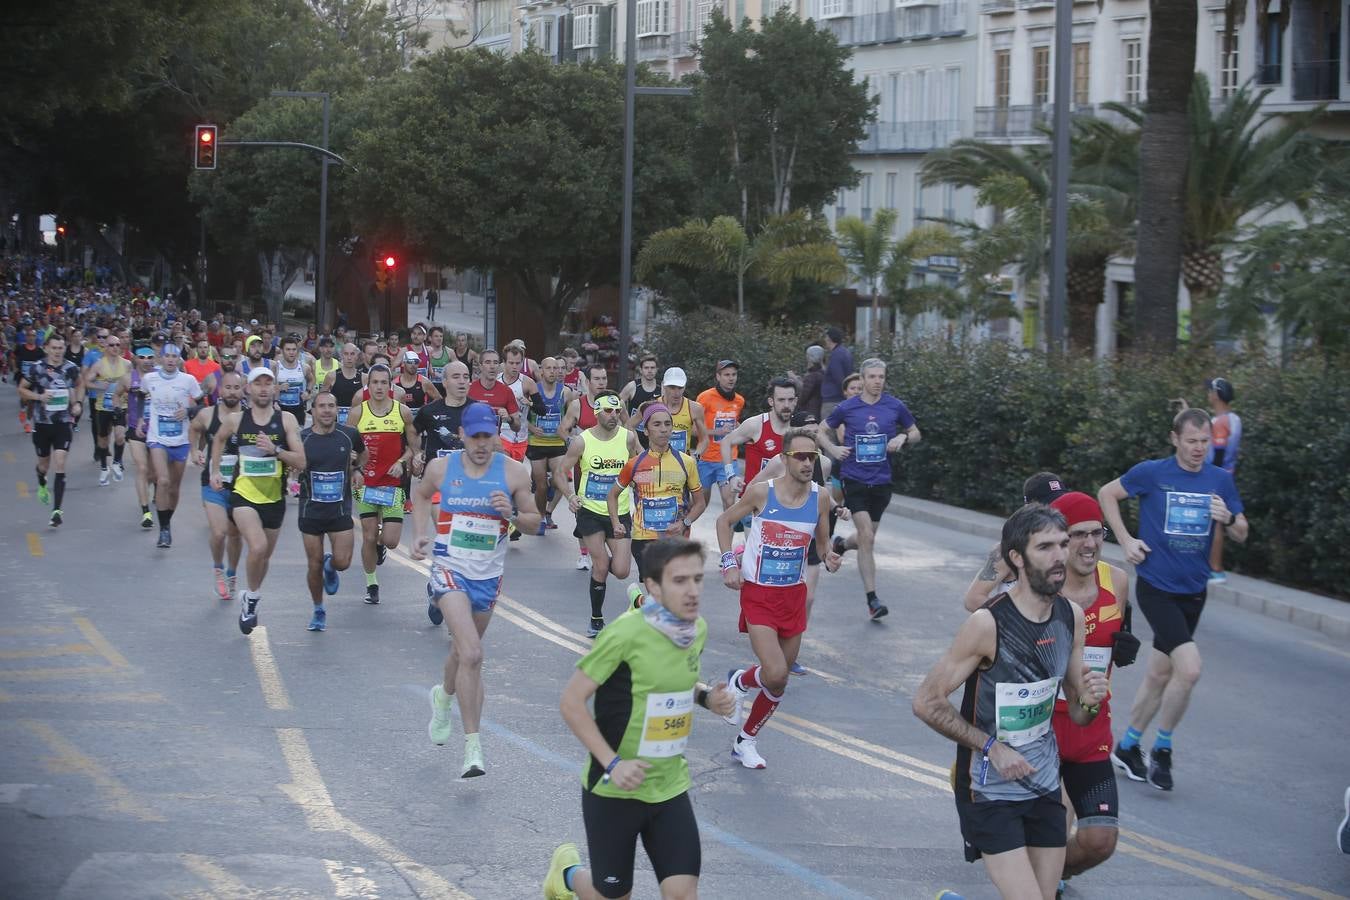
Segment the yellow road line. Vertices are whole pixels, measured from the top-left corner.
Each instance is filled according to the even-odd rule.
[[[1281,896],[1261,889],[1242,885],[1223,876],[1133,846],[1124,842],[1118,842],[1117,849],[1122,852],[1170,869],[1189,875],[1257,900],[1281,900]]]
[[[28,485],[26,481],[19,481],[16,486],[17,494],[20,499],[28,499],[30,495]]]
[[[498,616],[537,636],[556,644],[579,655],[586,655],[587,649],[582,645],[567,640],[542,629],[508,609],[501,608],[496,611]]]
[[[1288,891],[1299,893],[1320,900],[1347,900],[1343,896],[1317,888],[1289,881],[1262,871],[1241,864],[1235,863],[1143,834],[1122,829],[1120,833],[1121,837],[1144,843],[1157,850],[1166,852],[1217,868]]]
[[[15,454],[11,451],[5,451],[3,455],[5,463],[14,463],[16,460]]]
[[[507,597],[503,596],[499,600],[499,604],[505,602],[506,606],[514,612],[531,619],[543,626],[567,638],[580,642],[586,642],[591,639],[581,633],[570,629],[555,620],[536,611]]]
[[[472,896],[459,890],[431,869],[418,863],[383,838],[347,818],[337,810],[320,775],[303,731],[297,728],[277,728],[276,734],[292,780],[278,787],[300,807],[311,831],[340,833],[367,847],[391,865],[406,879],[412,882],[419,897],[441,900],[473,900]]]
[[[1312,647],[1328,652],[1350,658],[1350,652],[1339,648],[1329,646],[1313,640],[1303,640],[1302,643]]]
[[[267,637],[267,630],[265,626],[257,626],[250,637],[250,649],[254,666],[257,672],[265,702],[271,710],[288,710],[292,708],[290,700],[281,677]]]
[[[86,643],[76,643],[56,646],[18,650],[0,650],[0,660],[43,658],[77,654],[91,654],[96,652],[94,647]]]
[[[76,626],[88,642],[113,666],[119,668],[131,668],[130,664],[123,655],[114,648],[111,642],[107,640],[88,618],[78,616],[73,619]]]
[[[62,634],[69,629],[61,626],[9,626],[0,628],[0,637]]]
[[[114,811],[145,822],[164,822],[164,817],[138,800],[124,784],[95,761],[82,752],[45,722],[25,720],[22,724],[47,745],[56,756],[47,765],[54,771],[70,772],[81,775],[93,782],[96,791],[105,803]]]
[[[839,744],[776,720],[777,716],[767,723],[769,727],[788,734],[805,743],[874,768],[950,793],[951,789],[947,778],[939,778],[894,764],[846,746],[839,746]]]
[[[120,677],[130,674],[130,670],[109,666],[92,666],[51,667],[27,669],[0,669],[0,681],[27,681],[53,679],[67,677]]]
[[[941,776],[946,785],[950,769],[864,740],[789,714],[777,712],[774,717],[799,727],[812,730],[826,737],[852,746],[865,752],[889,758],[914,768]]]
[[[27,546],[31,556],[37,558],[45,556],[41,540],[39,536],[36,532],[28,532],[26,535]]]
[[[259,892],[254,891],[212,859],[197,854],[179,853],[178,858],[187,870],[205,882],[216,897],[247,898],[259,896]]]
[[[111,692],[103,693],[82,691],[70,694],[43,693],[14,695],[0,692],[0,703],[40,703],[44,704],[57,703],[121,703],[162,704],[168,702],[164,696],[156,692]]]

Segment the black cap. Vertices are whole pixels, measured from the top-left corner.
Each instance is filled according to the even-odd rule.
[[[1234,398],[1235,393],[1232,383],[1226,379],[1221,377],[1217,377],[1207,381],[1206,386],[1207,390],[1212,390],[1222,402],[1231,403]]]
[[[719,373],[726,368],[735,368],[739,371],[739,365],[734,359],[722,359],[716,364],[715,372]]]
[[[832,326],[826,329],[825,334],[833,343],[838,344],[842,343],[844,335],[838,327]]]
[[[1027,479],[1024,483],[1024,501],[1028,503],[1037,503],[1048,504],[1061,495],[1069,491],[1060,476],[1049,472],[1040,472]]]

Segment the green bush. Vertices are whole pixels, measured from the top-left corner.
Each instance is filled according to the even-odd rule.
[[[1029,353],[1001,342],[969,344],[937,340],[906,344],[889,353],[888,385],[912,410],[925,439],[902,455],[896,489],[908,495],[1006,516],[1020,504],[1022,480],[1038,470],[1056,471],[1072,486],[1091,493],[1141,460],[1171,454],[1168,432],[1178,396],[1202,406],[1205,378],[1221,373],[1237,386],[1235,409],[1243,419],[1244,433],[1236,480],[1253,530],[1246,546],[1229,545],[1229,562],[1236,571],[1345,597],[1350,580],[1350,418],[1350,358],[1298,357],[1280,368],[1258,358],[1216,360],[1200,353],[1182,353],[1171,359],[1141,357],[1102,362]],[[691,393],[711,385],[715,360],[732,356],[741,362],[740,390],[752,411],[763,408],[764,387],[773,376],[804,367],[804,347],[818,340],[821,326],[782,328],[743,321],[721,310],[706,310],[659,325],[649,346],[664,366],[681,365],[689,373]],[[1128,521],[1135,505],[1126,503]]]

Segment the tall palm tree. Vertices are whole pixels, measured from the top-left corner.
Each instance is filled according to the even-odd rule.
[[[836,282],[846,275],[845,263],[823,224],[803,211],[795,211],[786,215],[771,217],[753,238],[733,216],[719,216],[710,221],[696,219],[651,235],[638,254],[634,271],[638,279],[644,279],[659,268],[670,265],[735,275],[737,287],[736,307],[738,315],[745,316],[744,288],[746,277],[762,279],[784,293],[795,279],[829,283]]]
[[[837,220],[836,229],[841,251],[856,278],[864,284],[871,302],[871,320],[870,333],[874,340],[880,333],[880,309],[883,296],[890,302],[900,302],[909,288],[908,282],[916,261],[932,255],[948,255],[957,252],[960,243],[944,227],[931,224],[918,226],[897,241],[890,236],[898,215],[893,209],[881,208],[866,222],[857,217],[849,216]]]

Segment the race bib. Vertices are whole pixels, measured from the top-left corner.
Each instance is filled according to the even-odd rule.
[[[232,482],[236,474],[238,461],[238,455],[221,455],[218,464],[218,469],[222,482],[227,483]]]
[[[592,472],[586,476],[585,498],[594,501],[606,501],[610,487],[616,483],[617,476],[612,474],[599,474]]]
[[[788,586],[798,584],[802,579],[802,574],[806,556],[806,547],[774,547],[764,546],[761,551],[757,582],[762,585],[771,586]]]
[[[714,422],[713,426],[714,436],[719,439],[725,436],[735,429],[738,423],[736,413],[732,411],[720,411],[714,414]]]
[[[437,452],[437,458],[447,457],[455,451],[451,449],[438,449]]]
[[[692,726],[694,699],[692,689],[687,691],[648,694],[645,718],[637,755],[646,758],[669,758],[682,754],[686,746]]]
[[[1211,498],[1210,494],[1168,491],[1166,495],[1164,530],[1166,534],[1192,537],[1209,535],[1211,526],[1210,504]]]
[[[273,457],[241,456],[240,461],[241,468],[239,472],[242,477],[257,478],[275,478],[281,474],[280,459]]]
[[[185,420],[163,415],[157,415],[158,436],[162,438],[170,438],[181,437],[183,433],[184,425]]]
[[[323,503],[337,503],[342,502],[346,477],[346,472],[328,472],[310,471],[310,496],[313,501]]]
[[[298,385],[288,384],[280,393],[279,404],[285,406],[299,406],[302,402],[302,390]]]
[[[551,412],[538,418],[536,424],[545,436],[556,436],[560,427],[561,417],[561,412]]]
[[[445,367],[443,366],[433,366],[430,371],[433,382],[438,384],[443,383]]]
[[[1104,673],[1108,671],[1112,655],[1112,648],[1108,647],[1087,646],[1083,647],[1083,661],[1093,671]],[[1067,700],[1061,684],[1057,697],[1061,700]]]
[[[641,503],[643,525],[648,529],[657,532],[663,532],[669,529],[675,524],[679,510],[678,497],[663,497],[661,498],[642,498]]]
[[[687,452],[688,432],[683,430],[678,430],[671,433],[669,441],[670,448],[683,452]]]
[[[474,559],[489,559],[494,553],[500,537],[500,525],[497,519],[471,515],[457,514],[452,518],[448,544],[450,553],[458,557]]]
[[[101,409],[108,412],[114,411],[115,390],[110,389],[101,394]]]
[[[49,388],[43,396],[44,407],[49,414],[57,414],[66,412],[69,408],[69,390],[63,386]]]
[[[350,407],[339,407],[337,411],[337,423],[344,425],[347,423],[348,415],[350,411]]]
[[[364,486],[362,493],[362,501],[368,505],[375,506],[392,506],[395,500],[396,488],[392,486],[382,486],[378,487]]]
[[[886,445],[888,440],[885,434],[856,434],[855,438],[854,459],[860,463],[877,463],[884,462],[886,458]]]
[[[995,692],[997,739],[1013,747],[1025,746],[1044,736],[1050,729],[1051,717],[1060,679],[1051,678],[1039,682],[1031,683],[997,683]]]

